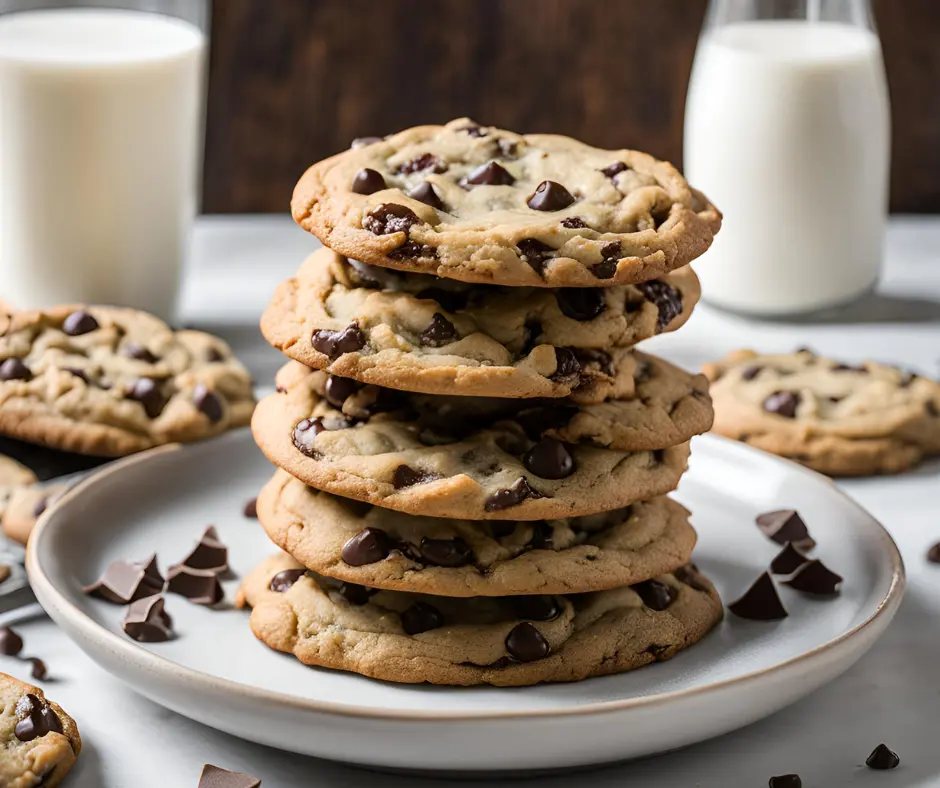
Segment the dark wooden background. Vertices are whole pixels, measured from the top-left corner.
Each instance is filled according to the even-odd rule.
[[[707,0],[216,0],[212,31],[204,201],[205,212],[286,212],[294,182],[309,163],[343,149],[355,136],[382,135],[414,124],[442,122],[462,116],[520,131],[550,131],[569,134],[601,147],[636,147],[681,164],[683,110],[687,83]],[[940,0],[874,0],[891,90],[893,114],[892,208],[896,211],[940,212]]]

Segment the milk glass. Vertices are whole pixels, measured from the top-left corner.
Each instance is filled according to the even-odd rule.
[[[204,118],[205,60],[209,0],[0,0],[0,298],[21,309],[76,302],[135,306],[172,320],[190,229],[197,209]]]
[[[724,211],[725,223],[712,248],[696,267],[703,283],[703,297],[713,304],[740,312],[772,316],[796,315],[850,302],[871,289],[879,277],[888,200],[890,132],[889,103],[881,49],[868,0],[712,0],[696,55],[687,101],[684,151],[686,175]]]

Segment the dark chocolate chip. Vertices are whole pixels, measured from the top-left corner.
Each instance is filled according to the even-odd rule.
[[[528,622],[523,622],[512,628],[505,641],[505,646],[510,656],[518,662],[529,662],[541,659],[549,655],[550,649],[549,644],[536,627]]]
[[[779,510],[757,515],[756,524],[767,537],[778,544],[785,545],[789,542],[801,550],[810,550],[815,546],[815,542],[810,536],[806,524],[795,510]]]
[[[341,409],[347,398],[361,388],[361,384],[354,380],[333,375],[329,375],[325,385],[325,397],[327,401],[337,409]]]
[[[647,300],[653,303],[658,308],[657,329],[661,333],[669,323],[682,313],[682,297],[679,291],[667,283],[659,280],[655,280],[635,285]]]
[[[532,533],[528,545],[531,549],[540,550],[552,550],[554,546],[553,539],[554,534],[552,526],[548,523],[543,521],[539,521],[532,524]]]
[[[218,348],[211,346],[205,351],[205,360],[210,363],[216,363],[221,362],[226,358]]]
[[[510,536],[515,532],[517,524],[515,521],[494,521],[489,521],[489,526],[491,534],[494,539],[501,539]]]
[[[574,196],[561,184],[550,180],[545,180],[540,183],[533,194],[527,200],[528,208],[539,211],[555,211],[562,210],[575,202]]]
[[[448,168],[447,163],[431,153],[424,153],[404,163],[399,167],[398,172],[402,174],[411,174],[428,170],[438,174],[445,172]]]
[[[172,620],[165,610],[164,598],[159,595],[152,595],[136,601],[131,604],[122,625],[123,631],[134,640],[140,642],[164,642],[172,638]]]
[[[216,574],[222,574],[228,570],[228,555],[227,548],[220,540],[214,526],[209,526],[205,530],[192,550],[177,564],[171,566],[171,570],[177,566],[184,566],[191,569],[206,570]]]
[[[298,568],[300,569],[290,569],[279,572],[272,577],[269,584],[269,589],[274,592],[283,593],[290,589],[298,580],[306,574],[306,569]]]
[[[350,149],[357,149],[383,141],[383,137],[373,136],[366,136],[353,139],[350,145]]]
[[[568,424],[578,410],[576,407],[560,405],[546,405],[520,411],[516,416],[516,420],[531,440],[538,441],[546,431],[563,427]]]
[[[427,603],[419,601],[413,604],[401,614],[401,621],[404,631],[409,635],[413,635],[443,627],[443,616],[436,608]]]
[[[183,596],[195,604],[206,606],[213,606],[222,601],[224,594],[217,571],[202,569],[195,569],[183,564],[171,566],[167,576],[167,591]]]
[[[457,332],[455,326],[440,313],[435,313],[429,325],[420,333],[419,338],[424,346],[439,347],[453,342],[457,337]]]
[[[48,670],[44,661],[39,658],[32,657],[27,659],[31,664],[31,676],[34,680],[43,681],[48,677]]]
[[[390,203],[381,205],[369,212],[362,220],[362,228],[376,235],[387,235],[402,232],[406,233],[414,225],[420,223],[420,218],[410,209],[400,204]]]
[[[521,503],[528,498],[539,498],[544,497],[531,487],[525,477],[520,477],[508,488],[498,490],[485,500],[484,507],[486,511],[498,511]]]
[[[560,222],[562,226],[568,229],[584,229],[589,227],[580,217],[567,217]]]
[[[374,592],[366,586],[345,582],[339,586],[338,592],[348,603],[358,606],[366,605]]]
[[[940,564],[940,542],[931,547],[928,551],[927,556],[927,560],[932,563]]]
[[[527,470],[539,477],[552,480],[565,478],[571,475],[575,469],[574,459],[565,444],[553,438],[544,438],[523,455],[523,463]]]
[[[789,578],[783,581],[788,586],[805,593],[821,596],[831,596],[838,593],[843,579],[840,575],[831,571],[820,560],[809,560]]]
[[[24,646],[22,638],[12,629],[8,627],[0,627],[0,654],[8,656],[16,656],[21,652]]]
[[[447,311],[453,313],[461,310],[465,308],[468,302],[468,295],[466,292],[450,291],[439,288],[428,288],[417,293],[417,299],[433,300]]]
[[[603,174],[610,178],[614,178],[619,173],[629,169],[628,165],[621,161],[617,161],[600,170]]]
[[[459,130],[474,138],[480,138],[488,136],[489,131],[476,123],[472,123]]]
[[[400,489],[436,480],[442,478],[435,473],[426,471],[416,470],[406,465],[402,464],[397,467],[393,474],[393,484],[396,489]]]
[[[775,575],[789,575],[798,570],[810,560],[791,543],[787,542],[785,546],[777,555],[770,564],[770,570]]]
[[[572,319],[583,322],[592,320],[604,312],[606,308],[606,298],[603,290],[599,288],[561,288],[554,291],[557,303],[563,314]]]
[[[669,607],[678,597],[678,591],[673,587],[654,578],[631,586],[632,590],[639,595],[645,606],[655,611],[662,611]]]
[[[838,363],[832,367],[832,372],[848,371],[866,374],[870,371],[863,365],[854,366],[842,363]]]
[[[144,346],[132,341],[128,341],[124,345],[121,351],[123,356],[151,364],[157,363],[160,359]],[[213,348],[210,349],[218,353],[218,351]]]
[[[802,788],[802,782],[800,777],[795,774],[788,774],[786,775],[774,776],[769,779],[769,788]]]
[[[698,569],[694,564],[690,564],[677,568],[673,573],[674,577],[680,582],[698,591],[708,593],[710,590],[704,582]]]
[[[363,195],[368,195],[386,189],[387,185],[382,175],[373,169],[365,168],[358,172],[354,178],[351,186],[352,192]]]
[[[76,310],[68,315],[65,319],[62,326],[62,331],[69,336],[77,336],[89,333],[99,328],[99,323],[90,313],[84,310]]]
[[[472,548],[460,536],[452,539],[438,539],[423,537],[420,542],[419,548],[421,556],[426,563],[436,566],[455,568],[472,563],[475,557]]]
[[[28,381],[32,379],[32,373],[28,366],[18,358],[7,358],[0,366],[0,380],[8,381],[11,380],[19,380]]]
[[[319,459],[320,455],[313,447],[314,440],[319,433],[325,431],[321,418],[314,418],[312,419],[304,419],[296,424],[292,433],[292,441],[295,447],[305,455],[315,459]]]
[[[243,508],[243,516],[250,519],[257,519],[258,515],[257,510],[257,498],[250,498],[245,504]]]
[[[785,418],[795,418],[797,409],[800,403],[800,398],[799,394],[789,391],[777,391],[768,396],[763,403],[763,409],[768,412],[775,414]]]
[[[433,185],[429,181],[424,181],[408,192],[408,196],[433,208],[440,210],[444,210],[444,205]]]
[[[366,528],[348,540],[343,546],[341,554],[345,563],[351,566],[361,566],[378,562],[386,558],[392,550],[393,542],[386,532],[377,528]]]
[[[165,582],[158,570],[155,553],[146,560],[141,562],[118,561],[111,563],[97,582],[84,588],[84,593],[104,599],[115,604],[125,605],[161,592],[164,588]]]
[[[315,330],[312,334],[311,340],[314,349],[328,357],[330,361],[334,361],[344,354],[359,351],[366,345],[366,339],[358,324],[352,323],[343,330],[335,331],[324,329]]]
[[[581,372],[581,366],[574,352],[567,348],[555,347],[556,365],[556,371],[552,374],[551,379],[556,382],[563,382],[569,379],[577,377]]]
[[[551,258],[551,254],[554,250],[549,246],[543,242],[533,238],[521,239],[517,244],[521,258],[537,273],[541,276],[544,272],[545,262]]]
[[[539,621],[549,621],[560,615],[561,609],[553,595],[527,595],[525,596],[517,596],[508,598],[518,618]]]
[[[14,728],[14,735],[20,742],[28,742],[46,735],[51,732],[62,733],[63,729],[60,720],[48,703],[40,699],[36,694],[28,693],[17,702],[14,711],[17,721]]]
[[[898,755],[887,747],[884,743],[880,743],[872,752],[866,760],[866,765],[870,768],[876,770],[888,770],[896,768],[900,763],[900,759]]]
[[[618,261],[613,259],[607,259],[590,267],[591,272],[597,279],[609,279],[613,277],[617,271]]]
[[[222,400],[219,395],[201,383],[195,387],[193,395],[193,401],[198,411],[207,417],[211,423],[217,423],[221,421],[224,414],[224,408]]]
[[[152,419],[159,417],[166,405],[168,400],[161,390],[160,383],[150,378],[139,378],[132,385],[127,397],[138,402],[142,405],[147,416]]]
[[[406,240],[401,246],[389,252],[387,256],[392,259],[401,260],[407,260],[421,258],[436,258],[436,250],[428,245],[420,244],[412,240]]]
[[[762,371],[763,367],[758,365],[751,365],[744,368],[741,373],[742,380],[750,381],[757,377],[758,374]]]
[[[479,166],[474,169],[462,180],[462,184],[481,185],[511,185],[515,180],[511,173],[495,161],[492,160],[487,163]]]
[[[731,612],[744,619],[760,621],[771,621],[785,619],[788,614],[784,608],[770,574],[765,571],[745,593],[742,597],[729,605]]]

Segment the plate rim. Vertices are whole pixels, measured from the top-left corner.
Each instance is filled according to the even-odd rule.
[[[296,696],[213,675],[181,664],[121,636],[94,620],[66,598],[45,573],[38,556],[39,546],[59,509],[113,475],[163,455],[202,447],[247,433],[246,427],[191,446],[175,443],[157,447],[119,459],[92,473],[73,487],[44,512],[37,521],[28,543],[25,563],[30,582],[37,594],[48,614],[59,627],[59,615],[85,638],[95,641],[128,664],[137,664],[141,670],[153,671],[163,679],[206,685],[212,691],[239,695],[247,701],[274,704],[296,710],[340,717],[405,722],[510,720],[594,716],[662,705],[723,691],[732,687],[745,687],[768,676],[782,673],[795,666],[815,661],[838,649],[876,625],[886,615],[891,619],[899,606],[906,586],[906,569],[896,542],[881,522],[826,476],[786,459],[719,435],[707,434],[697,438],[717,445],[727,452],[753,455],[824,483],[846,503],[870,521],[885,544],[891,568],[891,579],[886,593],[869,616],[854,626],[808,651],[769,666],[737,676],[693,687],[637,697],[595,702],[564,708],[501,710],[472,709],[460,711],[413,709],[393,711],[379,707],[352,707],[334,702]],[[67,627],[61,627],[72,641],[76,640]]]

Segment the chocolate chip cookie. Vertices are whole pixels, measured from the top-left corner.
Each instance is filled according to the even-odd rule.
[[[914,465],[927,455],[940,454],[940,383],[890,366],[868,361],[858,365],[849,365],[815,355],[807,349],[789,354],[763,355],[742,349],[703,369],[713,382],[711,388],[716,412],[715,431],[835,476],[900,472]]]
[[[566,397],[578,383],[572,376],[558,376],[563,364],[555,348],[562,348],[563,353],[628,347],[661,332],[675,330],[685,323],[701,295],[697,276],[687,267],[646,283],[606,288],[512,288],[472,284],[381,268],[350,260],[324,248],[309,257],[295,277],[280,284],[260,324],[269,343],[304,364],[369,383],[427,393],[460,393],[464,395],[518,397]]]
[[[120,456],[166,443],[202,439],[248,423],[254,405],[250,376],[221,340],[198,331],[175,331],[153,316],[135,310],[111,307],[59,307],[44,311],[24,312],[0,317],[0,434],[58,449],[99,456]]]
[[[683,266],[702,254],[710,245],[721,224],[721,214],[670,165],[638,151],[596,149],[569,138],[553,135],[522,135],[460,119],[443,126],[420,126],[352,149],[315,164],[302,176],[293,193],[292,210],[295,220],[336,252],[372,264],[471,282],[538,287],[594,287],[649,281]]]
[[[47,700],[42,690],[4,674],[0,674],[0,785],[12,788],[51,787],[59,784],[74,764],[83,747],[76,724],[58,705]]]
[[[317,491],[279,470],[257,499],[259,518],[271,540],[312,571],[344,581],[376,588],[427,593],[455,597],[577,593],[625,586],[674,570],[688,562],[697,538],[683,506],[663,496],[597,515],[566,519],[528,522],[496,520],[485,523],[408,515]]]
[[[711,422],[709,397],[695,388],[699,380],[690,376],[683,396],[670,404],[637,398],[581,405],[569,400],[519,400],[410,394],[372,386],[358,387],[355,383],[291,362],[277,375],[278,392],[260,403],[251,424],[256,442],[270,460],[307,484],[340,495],[414,514],[461,519],[538,519],[579,516],[622,507],[673,490],[686,467],[689,448],[685,441]]]
[[[304,664],[334,668],[394,682],[469,685],[517,686],[569,681],[622,672],[667,659],[699,640],[723,618],[722,604],[712,584],[692,566],[624,588],[570,596],[544,595],[456,598],[374,589],[330,579],[310,572],[284,553],[270,557],[249,575],[237,601],[252,606],[251,629],[269,647],[294,655]]]

